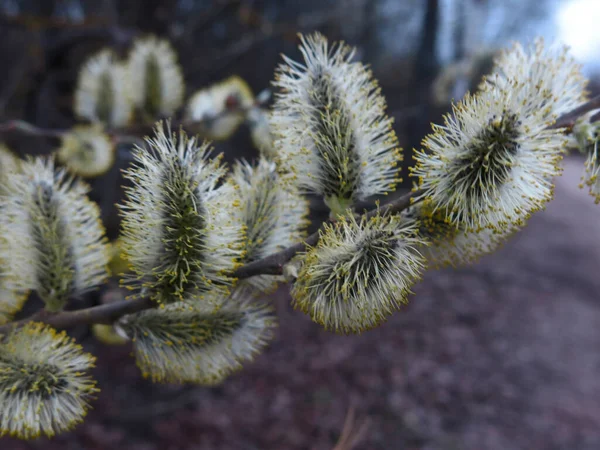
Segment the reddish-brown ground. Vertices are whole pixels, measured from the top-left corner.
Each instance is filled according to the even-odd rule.
[[[53,449],[210,450],[333,449],[349,406],[355,404],[358,416],[368,418],[370,424],[366,438],[356,449],[499,450],[596,450],[600,448],[600,206],[577,187],[581,160],[567,160],[565,176],[559,181],[555,201],[502,249],[471,268],[428,273],[408,307],[380,328],[360,336],[343,337],[328,333],[288,306],[287,289],[280,289],[275,299],[281,324],[275,341],[256,362],[217,388],[188,388],[153,385],[142,379],[129,355],[129,348],[88,345],[99,357],[96,374],[103,391],[85,423],[73,432],[54,439],[24,443],[3,438],[0,449]]]

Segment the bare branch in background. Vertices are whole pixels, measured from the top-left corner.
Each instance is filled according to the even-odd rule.
[[[344,423],[338,442],[332,450],[353,450],[362,442],[365,437],[369,427],[370,422],[367,418],[358,423],[355,416],[355,407],[351,406],[348,411]]]

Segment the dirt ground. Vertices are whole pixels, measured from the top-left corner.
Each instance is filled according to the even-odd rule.
[[[346,337],[330,334],[290,308],[285,286],[275,297],[281,325],[273,344],[255,362],[217,388],[193,388],[152,385],[141,378],[126,347],[105,347],[90,342],[88,346],[99,358],[96,374],[103,391],[86,421],[73,432],[54,439],[24,443],[3,438],[0,449],[53,449],[210,450],[333,449],[349,407],[355,405],[358,418],[369,420],[367,434],[356,450],[513,450],[598,450],[600,441],[600,209],[587,194],[577,188],[582,160],[568,159],[564,177],[559,180],[554,201],[501,250],[469,268],[428,273],[408,307],[378,329],[359,336]]]

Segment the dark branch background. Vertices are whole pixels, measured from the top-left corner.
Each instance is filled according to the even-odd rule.
[[[360,336],[346,337],[329,334],[290,307],[287,286],[272,295],[282,326],[267,352],[221,386],[209,388],[154,385],[142,379],[126,347],[109,347],[95,341],[86,328],[71,330],[99,360],[95,372],[102,391],[85,423],[64,436],[27,443],[2,438],[1,449],[266,449],[332,449],[338,439],[348,409],[355,406],[358,417],[369,419],[368,433],[356,449],[501,450],[511,449],[594,450],[600,448],[600,285],[597,268],[600,262],[600,210],[584,192],[576,189],[583,161],[576,156],[566,159],[565,176],[558,181],[556,199],[504,248],[470,268],[428,273],[408,306],[382,327]],[[235,73],[245,78],[256,94],[269,86],[282,53],[298,58],[296,33],[320,30],[333,40],[342,39],[358,47],[358,57],[372,67],[381,84],[403,148],[413,149],[450,104],[434,100],[432,84],[449,65],[484,51],[542,34],[551,40],[570,37],[559,33],[568,6],[586,1],[456,0],[130,0],[28,0],[0,0],[0,121],[23,119],[42,127],[67,128],[75,123],[71,110],[72,94],[79,64],[92,52],[107,45],[125,53],[133,37],[150,32],[169,38],[178,51],[189,93]],[[126,162],[119,162],[109,173],[93,181],[93,198],[100,203],[109,234],[116,237],[119,223],[114,205],[121,196],[119,172]],[[2,136],[19,153],[46,154],[57,144],[52,139],[26,136],[15,131]],[[230,141],[215,144],[228,160],[257,155],[243,126]],[[453,84],[450,95],[458,97],[489,68],[489,59]],[[316,225],[324,212],[316,201],[313,213]],[[589,60],[589,75],[598,61]],[[84,302],[98,302],[97,294]]]

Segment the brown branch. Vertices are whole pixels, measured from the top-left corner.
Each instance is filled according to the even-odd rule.
[[[65,311],[57,313],[49,313],[43,310],[38,312],[27,318],[0,326],[0,334],[6,333],[12,329],[19,327],[31,321],[40,321],[57,328],[65,328],[77,325],[102,324],[111,324],[123,315],[130,314],[154,307],[156,305],[148,298],[141,298],[133,300],[125,300],[117,302],[83,309],[74,311]]]
[[[41,128],[21,120],[10,120],[0,124],[0,136],[4,133],[15,132],[21,132],[28,135],[40,137],[47,137],[60,138],[69,131],[68,130],[54,129],[49,129]]]
[[[234,277],[241,279],[248,278],[259,274],[270,275],[278,275],[282,274],[284,265],[292,259],[297,254],[305,251],[307,247],[315,245],[318,241],[320,231],[317,231],[301,242],[264,258],[247,264],[237,269],[234,273]]]
[[[594,97],[579,107],[560,117],[557,120],[553,125],[549,127],[550,129],[565,128],[570,132],[577,119],[584,114],[593,110],[600,108],[600,95]]]

